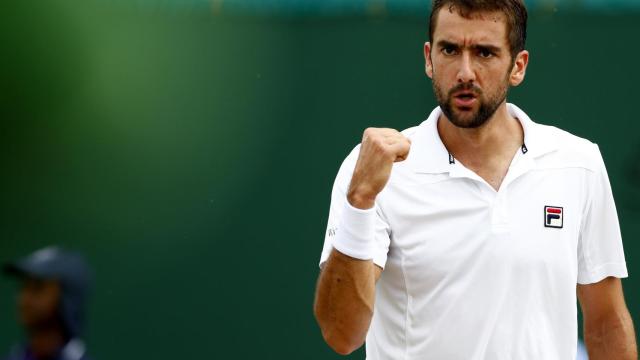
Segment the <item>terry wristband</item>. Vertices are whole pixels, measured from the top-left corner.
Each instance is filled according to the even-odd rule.
[[[337,229],[333,242],[333,247],[340,252],[346,255],[357,259],[366,260],[371,260],[374,256],[375,244],[374,240],[376,212],[374,207],[366,210],[355,208],[345,198],[345,202],[341,216],[340,223]]]

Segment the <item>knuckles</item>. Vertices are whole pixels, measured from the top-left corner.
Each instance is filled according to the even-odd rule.
[[[362,137],[363,143],[372,138],[376,137],[378,129],[370,127],[368,128],[366,128],[363,133],[363,139]]]
[[[362,147],[361,151],[374,154],[378,157],[384,158],[391,162],[404,160],[408,155],[411,143],[411,141],[401,133],[394,129],[368,127],[363,133]]]

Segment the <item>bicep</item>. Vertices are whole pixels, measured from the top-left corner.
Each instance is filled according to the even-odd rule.
[[[591,284],[577,284],[577,294],[583,314],[585,322],[602,320],[609,316],[628,311],[625,304],[621,280],[615,277],[608,277],[598,282]]]
[[[374,273],[376,284],[379,279],[382,273],[383,269],[383,268],[378,265],[374,263],[373,265],[374,269]]]
[[[577,294],[582,308],[584,321],[584,337],[590,356],[600,359],[637,359],[637,348],[633,326],[633,321],[625,303],[620,278],[608,277],[599,282],[586,285],[578,285]]]

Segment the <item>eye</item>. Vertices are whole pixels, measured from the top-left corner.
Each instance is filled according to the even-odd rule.
[[[456,48],[453,46],[444,46],[442,49],[442,53],[449,56],[451,55],[455,55],[456,53]]]
[[[491,58],[494,54],[490,50],[486,49],[479,49],[478,54],[481,57],[486,59],[487,58]]]

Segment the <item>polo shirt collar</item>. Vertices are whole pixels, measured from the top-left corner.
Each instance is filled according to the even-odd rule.
[[[407,160],[412,168],[418,173],[436,174],[443,173],[448,173],[452,171],[455,165],[455,161],[444,145],[439,135],[437,124],[442,113],[441,108],[437,106],[425,121],[418,126],[416,133],[412,141],[412,148]],[[515,105],[508,103],[507,108],[510,114],[521,122],[524,133],[523,155],[531,160],[556,150],[558,148],[558,144],[552,133],[547,131],[545,127],[532,121],[527,114]]]

